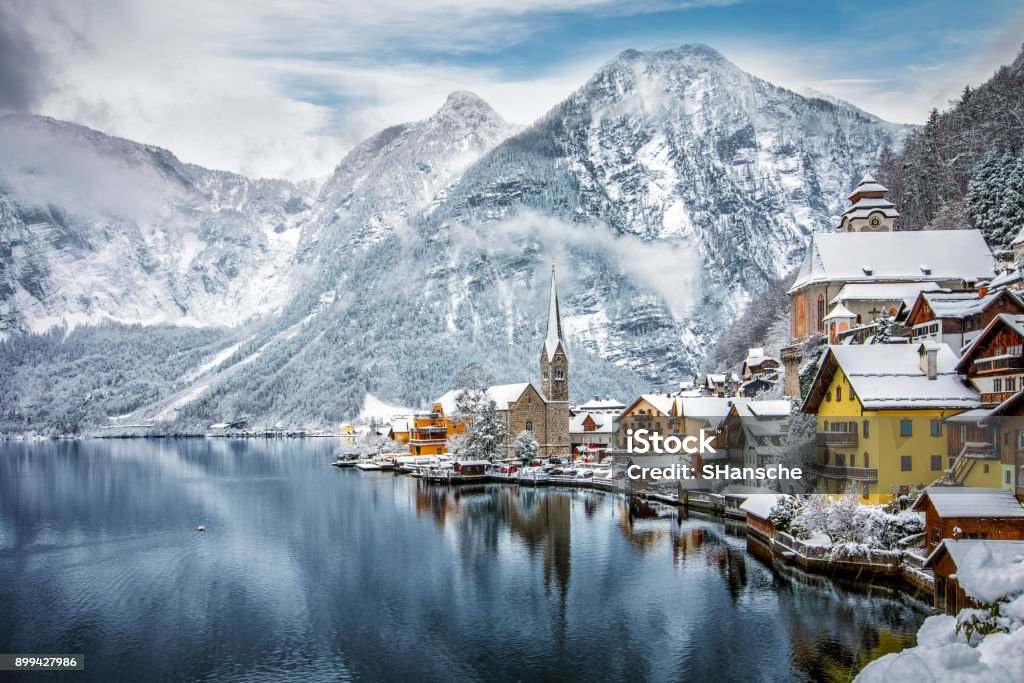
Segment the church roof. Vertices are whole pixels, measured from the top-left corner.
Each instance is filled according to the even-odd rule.
[[[530,385],[530,383],[516,383],[487,387],[486,392],[487,396],[495,402],[496,410],[508,410],[509,404],[518,400]],[[450,390],[432,403],[441,404],[445,417],[450,417],[458,412],[456,401],[463,388]]]
[[[546,336],[544,347],[547,358],[549,360],[553,359],[558,346],[562,339],[562,333],[558,300],[556,286],[554,265],[552,265],[549,305]]]
[[[814,233],[797,277],[790,291],[794,292],[806,286],[821,282],[923,282],[957,280],[978,281],[992,278],[994,274],[992,254],[979,230],[949,230],[945,231],[913,231],[870,233]]]

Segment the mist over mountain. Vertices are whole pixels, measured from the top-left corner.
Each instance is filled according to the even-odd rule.
[[[809,232],[831,228],[853,183],[907,132],[844,103],[796,94],[747,74],[710,48],[697,45],[653,52],[625,51],[539,120],[526,128],[510,125],[472,93],[453,93],[433,117],[383,130],[349,152],[322,186],[252,179],[184,164],[165,150],[111,137],[72,124],[25,116],[0,118],[0,319],[2,380],[12,390],[0,399],[1,430],[55,429],[74,432],[108,424],[155,424],[167,429],[200,429],[211,422],[244,416],[259,424],[322,426],[357,415],[368,393],[397,404],[421,405],[450,387],[452,375],[467,363],[480,362],[500,381],[535,380],[551,260],[556,259],[574,399],[606,392],[621,397],[691,377],[728,323],[742,314],[753,297],[797,265]],[[141,358],[165,346],[165,355],[144,373],[136,370]],[[181,334],[180,325],[202,328],[202,334]]]

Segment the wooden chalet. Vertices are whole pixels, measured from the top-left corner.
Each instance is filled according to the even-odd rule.
[[[1018,295],[1008,289],[992,291],[983,288],[978,290],[954,291],[922,291],[913,304],[906,319],[906,326],[910,331],[913,342],[919,342],[928,339],[947,344],[958,354],[986,328],[993,318],[1002,313],[1014,315],[1024,314],[1024,304]]]
[[[1024,563],[1020,562],[1024,554],[1024,541],[1008,541],[973,539],[946,539],[929,556],[924,566],[933,570],[935,577],[933,597],[933,607],[953,616],[965,608],[974,608],[989,604],[1014,592],[1024,570]]]
[[[925,514],[926,549],[930,554],[944,539],[1024,540],[1024,508],[1011,492],[1002,488],[987,488],[948,486],[933,486],[925,489],[913,504],[913,510]]]

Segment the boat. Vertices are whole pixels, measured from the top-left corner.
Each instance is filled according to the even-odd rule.
[[[358,458],[354,456],[342,456],[338,455],[332,465],[341,468],[350,468],[356,466]]]
[[[372,459],[360,459],[355,465],[356,468],[365,471],[380,471],[382,468],[379,463]]]

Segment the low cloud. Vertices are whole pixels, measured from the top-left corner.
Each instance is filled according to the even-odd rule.
[[[525,210],[511,218],[497,222],[452,225],[451,230],[461,233],[455,243],[477,252],[482,250],[491,255],[520,253],[530,246],[535,248],[545,256],[537,267],[543,270],[548,267],[548,256],[568,266],[565,272],[571,279],[576,269],[585,270],[587,264],[578,261],[591,255],[603,259],[611,259],[611,265],[634,280],[643,283],[662,298],[676,319],[682,319],[696,302],[700,287],[701,262],[697,248],[686,240],[648,242],[631,235],[618,235],[603,223],[571,223],[530,210]]]
[[[17,0],[0,3],[0,112],[27,112],[33,110],[39,103],[49,86],[46,60],[36,48],[32,38],[23,25],[21,13],[23,3]]]

